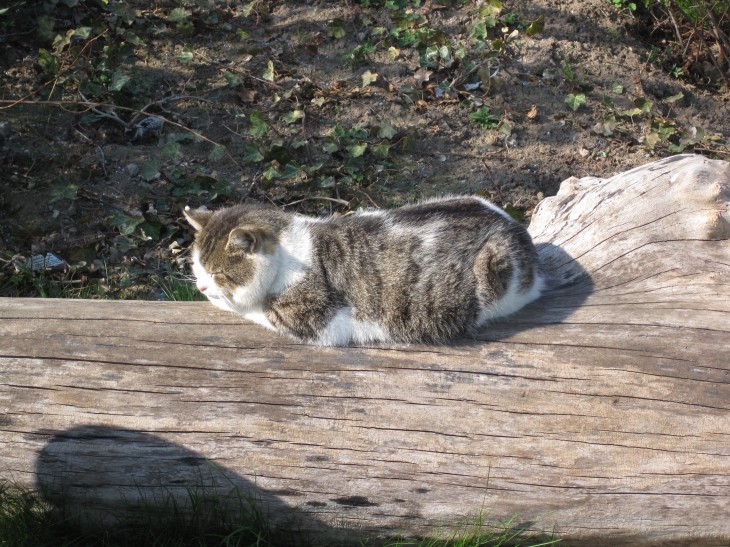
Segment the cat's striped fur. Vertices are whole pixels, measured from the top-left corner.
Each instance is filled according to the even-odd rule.
[[[217,306],[240,314],[266,327],[306,342],[324,345],[366,344],[373,342],[441,342],[473,331],[493,319],[511,314],[539,296],[542,286],[535,249],[527,231],[500,208],[478,197],[455,197],[428,201],[390,211],[372,210],[334,218],[316,219],[258,205],[242,205],[213,212],[186,209],[185,214],[197,233],[193,250],[193,269],[199,289]]]

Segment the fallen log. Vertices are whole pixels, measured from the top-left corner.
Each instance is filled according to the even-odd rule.
[[[204,303],[181,303],[0,299],[0,478],[39,488],[53,501],[109,512],[176,495],[195,485],[215,493],[245,492],[278,522],[295,520],[297,528],[337,543],[347,538],[432,534],[480,512],[490,521],[518,515],[520,524],[588,545],[653,544],[729,545],[730,525],[730,164],[695,156],[675,156],[605,179],[569,179],[537,208],[530,229],[550,279],[550,292],[509,320],[496,323],[475,338],[450,345],[317,348],[291,342]]]

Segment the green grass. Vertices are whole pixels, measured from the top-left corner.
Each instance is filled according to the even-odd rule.
[[[264,547],[308,545],[298,533],[272,530],[254,501],[234,493],[226,497],[212,498],[194,490],[188,491],[188,499],[181,503],[172,496],[142,510],[136,518],[110,528],[93,528],[82,526],[79,518],[70,516],[33,491],[5,482],[0,482],[0,547],[133,547],[137,546],[172,547]],[[394,538],[387,540],[361,540],[361,546],[383,545],[387,547],[539,547],[557,544],[560,540],[551,537],[537,536],[519,525],[516,517],[495,525],[489,524],[481,515],[453,531],[433,538],[420,539]]]
[[[164,299],[170,301],[200,301],[205,300],[205,296],[197,290],[194,282],[194,278],[185,276],[175,272],[170,268],[168,268],[166,274],[158,278],[158,285],[164,296]]]

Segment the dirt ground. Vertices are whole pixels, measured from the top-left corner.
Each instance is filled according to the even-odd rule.
[[[0,166],[0,296],[35,295],[172,299],[163,287],[187,271],[186,257],[192,234],[180,215],[184,205],[217,207],[253,198],[309,214],[342,213],[364,207],[387,207],[446,193],[478,193],[527,221],[538,200],[556,193],[561,181],[571,176],[607,176],[682,150],[730,159],[730,93],[712,80],[711,67],[668,65],[660,36],[652,35],[626,10],[618,12],[608,0],[505,0],[489,21],[486,12],[499,2],[337,2],[333,1],[228,3],[206,11],[198,3],[179,13],[163,2],[131,14],[104,15],[111,28],[92,27],[93,38],[55,53],[61,68],[48,66],[38,49],[51,47],[28,29],[14,27],[0,39]],[[71,84],[83,61],[89,82],[105,71],[92,54],[112,56],[104,48],[134,28],[138,39],[127,38],[128,55],[106,73],[106,91]],[[54,35],[84,25],[84,11],[56,14]],[[29,258],[50,253],[62,261],[54,271],[32,270]],[[489,33],[480,35],[480,20]]]

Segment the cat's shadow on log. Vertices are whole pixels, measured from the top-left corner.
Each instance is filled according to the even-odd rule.
[[[44,447],[37,460],[38,490],[51,505],[62,511],[63,516],[86,532],[108,529],[124,529],[137,523],[154,530],[184,529],[195,519],[182,516],[195,505],[194,517],[204,528],[208,522],[220,526],[222,514],[230,531],[247,524],[254,533],[268,530],[276,544],[297,545],[320,544],[316,537],[339,541],[350,539],[330,528],[314,515],[287,506],[276,493],[257,486],[253,481],[208,460],[204,455],[150,433],[110,427],[88,425],[73,428],[54,435]],[[336,510],[346,518],[347,509],[364,500],[339,498],[325,501],[311,510],[325,514]],[[298,540],[303,530],[308,537],[308,541]]]
[[[571,256],[560,247],[549,243],[536,243],[541,265],[541,271],[545,280],[545,288],[541,297],[510,317],[504,318],[487,325],[472,337],[456,341],[457,344],[471,344],[502,340],[529,329],[542,326],[561,323],[583,304],[594,289],[594,281],[590,275],[575,258]]]

